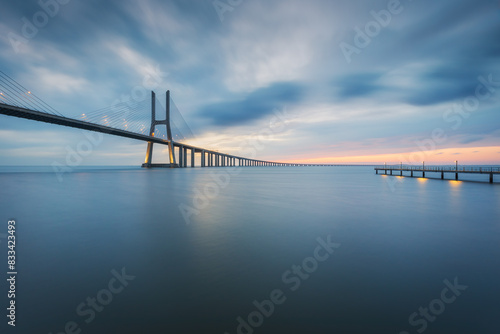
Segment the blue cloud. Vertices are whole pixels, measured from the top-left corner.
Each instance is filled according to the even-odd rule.
[[[349,75],[336,80],[331,84],[335,87],[339,89],[338,95],[340,99],[345,99],[368,96],[382,89],[383,88],[376,84],[376,80],[380,78],[380,74],[370,73],[357,74]]]
[[[214,124],[224,126],[238,125],[259,119],[273,112],[273,110],[281,107],[285,105],[293,104],[301,101],[305,93],[305,87],[294,83],[282,82],[275,83],[268,87],[258,89],[252,92],[245,97],[239,100],[212,104],[204,107],[199,111],[199,115],[209,120]]]

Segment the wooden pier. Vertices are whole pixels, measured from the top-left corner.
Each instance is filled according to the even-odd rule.
[[[382,175],[391,175],[411,177],[420,177],[425,178],[427,173],[436,173],[440,174],[440,179],[445,180],[445,175],[451,174],[455,177],[452,178],[446,178],[446,180],[459,180],[459,174],[489,174],[489,183],[494,183],[494,175],[500,174],[500,167],[486,167],[462,166],[458,167],[440,166],[404,166],[400,165],[398,166],[387,166],[375,167],[376,174],[379,174],[379,171],[383,171]]]

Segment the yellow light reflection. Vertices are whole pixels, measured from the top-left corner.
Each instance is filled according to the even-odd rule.
[[[450,180],[449,183],[452,187],[459,187],[462,183],[464,181],[454,180]]]
[[[428,181],[428,179],[426,178],[418,178],[417,180],[422,183],[424,183]]]

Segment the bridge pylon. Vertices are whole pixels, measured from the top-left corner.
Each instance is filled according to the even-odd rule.
[[[165,125],[167,130],[167,138],[169,142],[169,155],[170,165],[157,164],[157,166],[166,167],[178,167],[175,160],[174,148],[170,123],[170,91],[166,91],[166,115],[164,120],[156,120],[156,97],[154,92],[152,90],[151,95],[151,124],[150,129],[149,136],[153,137],[155,132],[156,125]],[[155,166],[152,162],[153,152],[153,141],[148,141],[145,161],[142,167],[150,168]]]

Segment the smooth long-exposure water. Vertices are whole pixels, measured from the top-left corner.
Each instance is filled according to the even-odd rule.
[[[7,220],[16,219],[17,280],[16,285],[16,329],[7,325],[7,286],[5,278],[1,282],[2,332],[23,333],[302,333],[306,334],[363,333],[498,333],[500,309],[500,185],[483,182],[461,182],[376,175],[372,167],[292,167],[163,169],[151,170],[126,168],[86,168],[62,175],[62,181],[48,168],[3,168],[0,174],[0,242],[3,278],[7,271]]]

